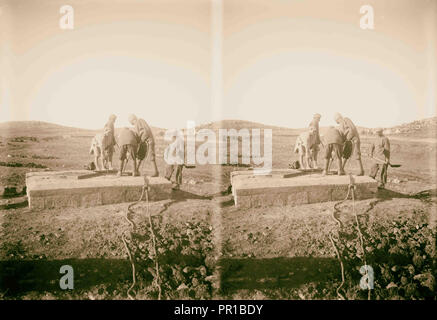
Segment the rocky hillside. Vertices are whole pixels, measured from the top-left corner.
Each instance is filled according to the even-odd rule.
[[[390,129],[389,131],[393,134],[417,135],[423,135],[431,137],[436,137],[437,129],[437,117],[430,118],[419,120],[409,123],[400,125]]]
[[[433,118],[428,118],[404,124],[390,128],[384,128],[384,133],[388,135],[398,135],[411,137],[422,138],[437,138],[437,117],[431,117]],[[372,134],[375,129],[361,129],[361,133],[366,134]]]

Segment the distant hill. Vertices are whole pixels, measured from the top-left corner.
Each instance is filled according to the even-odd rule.
[[[286,129],[288,130],[289,128],[274,126],[250,121],[242,120],[219,120],[221,121],[217,121],[199,125],[198,128],[218,129],[220,128],[225,129],[229,129],[233,128],[238,130],[242,128],[255,128],[278,129]]]
[[[383,128],[386,135],[390,135],[419,138],[437,138],[437,117],[432,117],[407,123],[392,127]],[[363,128],[359,128],[360,133],[365,134],[373,134],[376,129]]]
[[[431,117],[433,118],[428,118],[411,122],[390,128],[385,129],[386,134],[392,134],[410,136],[418,137],[435,138],[437,137],[437,117]]]
[[[78,128],[66,126],[40,121],[12,121],[10,122],[6,122],[0,123],[0,137],[9,137],[26,136],[30,137],[32,136],[36,137],[57,136],[92,136],[101,130],[95,130]],[[159,128],[152,127],[152,131],[156,134],[162,135],[164,130]]]
[[[77,128],[59,125],[51,123],[39,121],[14,121],[8,122],[0,123],[0,137],[31,136],[39,137],[50,136],[61,136],[65,135],[76,136],[92,136],[100,130],[94,130]],[[219,129],[234,129],[239,130],[243,128],[252,129],[272,129],[274,135],[298,135],[306,128],[289,128],[270,125],[254,122],[242,120],[221,120],[200,125],[195,129],[210,129],[215,131]],[[386,134],[391,135],[396,135],[421,138],[437,138],[437,117],[433,117],[412,122],[389,128],[384,128]],[[358,127],[359,132],[364,135],[373,134],[374,129]],[[163,136],[165,129],[152,127],[152,130],[156,136]],[[322,134],[326,128],[321,126]]]
[[[256,122],[241,120],[222,120],[220,121],[212,122],[200,125],[195,130],[204,129],[209,129],[213,130],[224,129],[230,130],[229,129],[241,130],[239,129],[271,129],[275,135],[282,135],[280,134],[289,135],[298,135],[304,129],[298,129],[282,127],[264,124]]]
[[[95,134],[96,131],[71,127],[64,126],[46,122],[38,121],[13,121],[9,122],[0,123],[0,136],[6,137],[17,136],[42,136],[65,135],[90,135]]]

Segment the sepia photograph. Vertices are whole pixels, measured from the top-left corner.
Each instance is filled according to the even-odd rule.
[[[269,316],[269,300],[437,300],[437,0],[0,0],[0,300],[169,300],[177,303],[167,310],[174,317]],[[213,306],[202,301],[224,301]]]

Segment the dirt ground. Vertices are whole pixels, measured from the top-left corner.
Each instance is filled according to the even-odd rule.
[[[28,171],[81,169],[93,159],[88,153],[93,132],[66,129],[59,134],[59,129],[9,130],[0,132],[0,184],[5,187],[16,187],[17,193],[0,199],[0,271],[0,297],[16,299],[127,299],[126,292],[131,280],[129,261],[120,236],[130,226],[124,217],[128,204],[122,204],[76,209],[33,211],[28,209],[25,194],[19,194],[24,184],[24,174]],[[230,172],[240,168],[233,166],[206,165],[184,170],[182,190],[173,193],[172,199],[151,204],[151,213],[169,221],[204,220],[210,223],[216,235],[216,245],[220,252],[221,290],[215,293],[215,298],[250,299],[335,299],[335,286],[327,287],[325,283],[338,283],[339,275],[338,264],[327,234],[337,226],[331,216],[334,204],[330,202],[292,207],[260,208],[239,210],[234,207],[232,198],[228,193]],[[436,224],[436,140],[390,137],[392,144],[392,163],[402,164],[401,168],[389,170],[389,182],[385,190],[379,191],[377,199],[358,201],[355,208],[358,213],[365,213],[375,221],[386,221],[403,216],[415,221]],[[292,151],[296,137],[295,130],[273,130],[273,168],[286,168],[297,157]],[[77,289],[67,293],[58,289],[59,265],[70,264],[77,266],[75,282]],[[162,138],[162,131],[156,130],[158,168],[164,173],[163,153],[166,145]],[[366,174],[372,166],[367,156],[372,137],[362,137],[362,151]],[[146,219],[145,202],[135,208],[134,220],[139,224]],[[350,201],[342,206],[342,219],[352,219],[352,207]],[[358,171],[355,163],[350,163],[346,169],[352,172]],[[425,198],[417,196],[422,191],[430,191]],[[22,166],[5,166],[6,163],[18,163]],[[146,165],[142,171],[147,173],[151,168]],[[119,166],[116,158],[114,165]]]

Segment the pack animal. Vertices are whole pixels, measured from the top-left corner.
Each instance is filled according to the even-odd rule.
[[[299,154],[299,158],[300,164],[303,169],[317,168],[317,162],[315,158],[313,153],[313,149],[317,143],[317,134],[315,128],[310,128],[310,129],[302,133],[297,137],[295,145],[294,152]]]
[[[93,138],[91,142],[90,151],[89,150],[90,155],[94,155],[94,162],[97,170],[101,170],[108,169],[108,165],[110,161],[110,145],[111,137],[106,133],[97,133]]]

